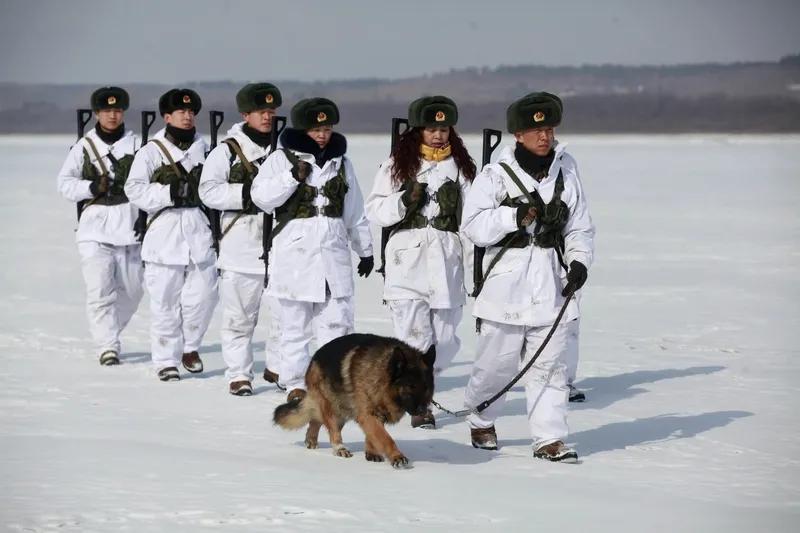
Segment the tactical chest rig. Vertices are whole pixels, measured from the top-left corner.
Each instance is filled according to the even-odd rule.
[[[157,169],[150,178],[150,182],[165,185],[172,187],[176,182],[187,187],[188,195],[183,201],[180,207],[185,208],[200,208],[208,216],[199,197],[199,183],[203,165],[201,164],[197,165],[188,171],[180,164],[175,162],[169,151],[160,140],[154,138],[151,142],[156,144],[168,162]],[[147,222],[147,230],[159,216],[166,210],[176,208],[176,206],[168,206],[160,209]]]
[[[222,142],[230,147],[231,155],[229,159],[230,168],[228,182],[235,184],[251,184],[258,172],[260,166],[267,157],[267,155],[250,162],[244,154],[238,142],[233,138],[228,138]],[[219,241],[226,236],[236,222],[244,215],[253,215],[257,214],[261,211],[251,200],[248,205],[243,205],[243,210],[235,210],[227,211],[237,213],[235,217],[230,221],[222,231],[219,237]],[[237,157],[239,161],[233,164]]]
[[[231,155],[229,160],[230,168],[228,182],[234,184],[252,184],[259,170],[259,166],[263,163],[267,155],[250,162],[244,154],[238,141],[232,137],[221,141],[231,149]],[[257,214],[262,211],[250,201],[249,205],[243,206],[242,211],[236,211],[245,214]],[[238,156],[238,162],[234,162]]]
[[[109,151],[107,155],[114,172],[114,179],[110,177],[109,172],[94,142],[88,137],[83,137],[97,160],[100,171],[92,164],[89,152],[84,147],[83,152],[84,156],[81,177],[87,180],[108,183],[107,192],[86,202],[84,208],[90,205],[101,205],[112,206],[127,203],[128,199],[124,192],[124,185],[128,175],[134,158],[133,154],[128,154],[118,159]]]
[[[520,191],[522,195],[512,199],[508,194],[500,205],[517,208],[523,206],[533,206],[537,211],[533,234],[527,232],[525,227],[508,234],[490,247],[501,247],[488,266],[485,272],[479,273],[476,279],[480,279],[480,283],[475,289],[473,296],[478,297],[491,271],[509,248],[525,248],[532,245],[542,248],[554,248],[560,265],[567,270],[563,255],[565,247],[562,231],[569,217],[569,207],[561,198],[564,188],[563,172],[560,168],[555,184],[553,195],[549,203],[545,204],[537,190],[529,191],[508,164],[501,161],[500,165]],[[522,201],[523,196],[528,202]]]
[[[284,204],[275,209],[275,215],[276,225],[272,234],[273,239],[290,221],[296,219],[311,218],[321,214],[326,217],[339,218],[343,217],[345,195],[349,189],[346,178],[344,155],[336,175],[325,183],[322,187],[311,186],[304,182],[300,182],[296,190]],[[297,167],[300,160],[291,150],[281,149],[293,167]],[[328,204],[320,208],[314,205],[314,200],[319,194],[328,199]]]
[[[430,200],[439,204],[440,210],[439,214],[429,219],[420,212],[428,204],[420,202],[409,205],[406,215],[401,221],[394,226],[395,231],[406,229],[419,229],[429,226],[442,231],[457,232],[459,227],[460,188],[457,181],[447,180],[430,196]],[[403,191],[408,189],[409,185],[413,185],[413,181],[408,181],[399,189]]]
[[[379,272],[383,273],[386,264],[385,257],[385,252],[388,241],[397,231],[408,229],[421,229],[429,226],[439,230],[457,233],[460,225],[462,199],[457,177],[455,181],[447,180],[430,196],[430,200],[438,203],[440,208],[439,214],[429,219],[420,212],[428,203],[418,202],[412,203],[407,207],[406,214],[401,221],[384,229],[384,236],[381,241],[381,262],[382,266]],[[417,180],[411,179],[404,183],[399,190],[404,192]]]

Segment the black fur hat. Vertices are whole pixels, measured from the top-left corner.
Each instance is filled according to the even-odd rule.
[[[321,126],[331,126],[339,123],[339,112],[338,108],[334,102],[325,98],[308,98],[300,101],[291,108],[291,117],[292,127],[296,129],[306,130]]]
[[[507,110],[507,125],[509,133],[515,133],[529,129],[547,127],[555,127],[561,124],[563,108],[562,100],[557,96],[546,92],[533,92],[512,103]]]
[[[159,100],[159,113],[163,116],[179,109],[187,109],[192,110],[196,115],[201,110],[202,102],[198,94],[194,91],[190,89],[180,89],[176,88],[168,91],[161,96]]]
[[[423,97],[413,101],[409,106],[408,115],[409,127],[424,127],[455,126],[458,120],[458,113],[456,104],[452,99],[439,95],[433,96]]]
[[[119,87],[111,86],[105,86],[95,90],[90,97],[91,107],[93,111],[98,111],[102,109],[114,108],[118,109],[127,110],[129,106],[129,96],[126,90]]]
[[[268,83],[252,83],[244,86],[236,95],[237,108],[240,113],[247,113],[264,109],[274,109],[278,107],[282,104],[282,97],[280,91],[275,85]]]

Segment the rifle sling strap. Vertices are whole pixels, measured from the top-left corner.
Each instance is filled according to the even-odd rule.
[[[504,162],[500,162],[499,164],[506,172],[515,184],[524,195],[528,201],[532,206],[536,205],[534,198],[508,164]]]
[[[223,141],[223,143],[228,145],[231,150],[236,154],[244,166],[246,170],[249,175],[253,175],[257,169],[253,165],[245,156],[238,142],[233,138],[228,138]]]
[[[153,139],[152,142],[156,144],[164,155],[177,176],[185,176],[186,172],[182,168],[177,165],[168,150],[159,139]],[[145,230],[146,232],[155,220],[165,211],[174,207],[175,206],[165,206],[158,211],[148,220]]]
[[[87,142],[95,157],[97,161],[103,176],[104,175],[107,176],[108,174],[108,170],[100,155],[98,150],[94,142],[88,137],[84,137],[85,141]]]
[[[166,158],[176,175],[180,177],[184,177],[187,173],[184,169],[177,164],[172,157],[169,151],[159,139],[153,139],[152,142],[156,144],[160,149]]]

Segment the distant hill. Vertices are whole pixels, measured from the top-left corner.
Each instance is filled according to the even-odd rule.
[[[384,79],[335,80],[322,82],[272,81],[280,87],[284,96],[283,114],[288,114],[291,105],[302,97],[325,96],[337,101],[342,111],[341,131],[370,133],[387,131],[392,116],[405,116],[408,101],[425,94],[446,94],[458,102],[460,113],[459,131],[480,131],[484,127],[504,128],[506,107],[513,100],[533,90],[546,90],[559,94],[565,101],[564,131],[575,132],[800,132],[800,55],[792,55],[775,62],[634,67],[610,65],[572,67],[510,66],[459,69],[428,76],[390,80]],[[93,85],[20,84],[0,83],[0,133],[50,133],[74,131],[75,108],[86,107]],[[188,82],[183,85],[197,90],[204,102],[199,128],[207,129],[207,112],[212,109],[224,111],[227,119],[223,128],[239,118],[234,105],[235,92],[244,84],[238,81]],[[171,86],[155,84],[127,84],[132,102],[128,122],[137,126],[140,109],[156,109],[158,97]]]

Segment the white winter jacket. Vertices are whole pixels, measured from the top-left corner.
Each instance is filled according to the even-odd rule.
[[[213,241],[208,218],[200,208],[173,208],[169,186],[150,181],[153,174],[159,167],[170,164],[159,147],[152,141],[141,148],[135,158],[124,189],[131,203],[148,213],[148,227],[142,247],[142,257],[143,261],[171,265],[203,264],[215,260],[215,255],[212,247]],[[187,172],[204,162],[206,147],[206,142],[197,134],[193,143],[186,151],[181,150],[165,138],[165,128],[155,134],[152,139],[161,141],[170,153],[176,164],[180,163]],[[154,218],[163,208],[161,214]]]
[[[94,195],[88,190],[92,181],[81,178],[85,154],[88,153],[90,161],[100,174],[101,168],[94,153],[85,138],[90,138],[97,149],[112,182],[114,177],[113,167],[108,156],[109,153],[118,160],[127,155],[134,154],[140,145],[140,138],[127,129],[121,139],[108,146],[93,129],[72,147],[58,175],[57,182],[59,192],[67,199],[74,202],[92,199]],[[93,204],[86,207],[81,216],[76,234],[76,242],[95,241],[119,246],[139,244],[133,230],[137,215],[137,208],[129,202],[111,206]]]
[[[224,230],[230,228],[220,242],[220,252],[217,265],[220,269],[249,274],[264,274],[264,264],[261,259],[262,255],[263,213],[238,215],[242,207],[242,183],[228,183],[231,167],[231,156],[234,165],[239,163],[239,159],[225,142],[221,142],[208,156],[204,165],[199,188],[200,198],[205,205],[222,212],[220,228]],[[243,122],[232,125],[225,138],[231,138],[237,141],[245,157],[257,168],[270,151],[253,142],[242,130]]]
[[[337,174],[341,165],[345,165],[345,175],[348,186],[341,218],[326,217],[321,213],[314,217],[292,220],[274,237],[267,294],[280,298],[312,302],[326,302],[326,281],[329,286],[331,296],[335,298],[352,296],[354,292],[353,270],[351,250],[361,257],[371,256],[373,252],[369,225],[364,212],[363,197],[352,165],[346,157],[336,157],[328,160],[321,169],[316,165],[314,155],[292,151],[296,156],[311,164],[312,170],[305,183],[320,188]],[[261,167],[251,189],[251,198],[258,207],[269,212],[284,204],[296,190],[299,183],[291,174],[291,165],[283,151],[279,150],[269,156]],[[320,208],[328,203],[328,199],[319,193],[313,204]]]
[[[498,163],[487,165],[476,178],[464,205],[462,229],[477,246],[488,246],[483,263],[484,272],[501,247],[490,246],[517,229],[516,208],[499,204],[508,196],[512,198],[522,197],[522,193],[511,180],[499,162],[507,163],[530,191],[536,190],[546,204],[551,200],[559,170],[563,172],[564,188],[561,198],[569,207],[569,218],[562,232],[565,240],[564,260],[568,266],[573,261],[579,261],[589,268],[593,260],[594,236],[595,231],[574,159],[564,151],[565,145],[560,144],[555,147],[556,154],[547,177],[538,182],[521,168],[514,157],[513,148],[505,147],[498,156]],[[508,324],[534,326],[545,326],[553,323],[564,300],[560,293],[566,283],[566,274],[560,264],[555,250],[530,245],[525,248],[509,248],[491,271],[474,306],[474,316]],[[564,322],[579,317],[579,291],[568,306]],[[535,223],[527,228],[532,233]]]
[[[442,231],[429,226],[425,228],[397,230],[386,243],[384,300],[419,299],[427,301],[431,308],[451,308],[465,305],[466,300],[463,259],[465,250],[458,233]],[[370,222],[382,227],[388,227],[401,221],[406,214],[406,209],[401,200],[403,192],[399,190],[400,186],[393,183],[391,178],[392,158],[381,165],[375,177],[373,189],[366,203],[367,216]],[[428,184],[427,191],[431,196],[447,181],[456,181],[460,187],[462,202],[470,188],[469,182],[460,174],[453,157],[438,162],[422,160],[416,180]],[[432,198],[420,213],[430,220],[441,212],[439,204]]]

